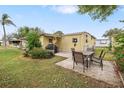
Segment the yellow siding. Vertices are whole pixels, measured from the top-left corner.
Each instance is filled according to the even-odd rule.
[[[40,40],[42,47],[44,46],[43,39],[44,36],[42,36],[41,35]]]
[[[45,48],[49,43],[49,38],[44,36],[41,36],[40,40],[43,48],[45,49]]]
[[[90,47],[95,46],[95,41],[97,40],[90,35],[91,34],[84,33],[83,36],[85,39],[84,40],[85,44],[83,45],[88,46]],[[88,42],[86,44],[86,38]],[[86,36],[87,34],[87,38]]]
[[[60,47],[59,46],[61,52],[62,51],[71,51],[71,48],[74,48],[78,51],[81,51],[82,49],[82,35],[69,35],[71,36],[67,35],[69,36],[63,36],[61,40]],[[74,47],[74,43],[72,41],[73,38],[77,38],[78,42],[77,42],[75,47]]]
[[[62,40],[61,38],[57,38],[56,46],[58,47],[58,51],[60,51],[61,44]]]
[[[60,38],[56,38],[56,40],[54,39],[52,40],[57,42],[54,43],[57,45],[59,51],[67,51],[67,52],[71,51],[71,48],[75,48],[76,51],[83,51],[85,46],[88,46],[86,45],[90,46],[94,46],[95,44],[95,40],[93,37],[91,40],[91,35],[87,34],[89,36],[87,37],[88,43],[86,43],[86,33],[81,33],[83,34],[66,35]],[[50,38],[52,37],[41,36],[40,40],[42,44],[42,47],[45,48],[49,43],[49,38]],[[72,41],[73,38],[77,38],[78,42],[77,42],[75,47],[74,44]]]

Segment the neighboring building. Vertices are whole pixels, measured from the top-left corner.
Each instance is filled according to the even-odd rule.
[[[12,47],[19,47],[21,43],[21,40],[20,39],[12,38],[13,39],[9,40],[7,46]]]
[[[26,40],[22,39],[20,39],[12,38],[11,40],[7,41],[7,46],[11,47],[24,48],[26,47]]]
[[[50,43],[52,43],[56,45],[58,50],[59,51],[63,51],[67,52],[71,51],[71,48],[75,48],[75,50],[80,51],[86,50],[84,49],[87,47],[95,47],[95,44],[96,38],[92,35],[87,32],[80,32],[76,33],[66,34],[62,36],[56,36],[52,34],[49,34],[45,33],[41,35],[40,42],[41,40],[42,46],[43,48],[47,48],[45,47]]]
[[[97,39],[96,42],[96,47],[109,47],[110,43],[110,40],[108,39]]]

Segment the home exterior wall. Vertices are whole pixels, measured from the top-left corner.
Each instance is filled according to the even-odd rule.
[[[60,38],[56,38],[56,46],[58,47],[58,51],[62,51],[60,50],[62,39]]]
[[[59,46],[60,51],[71,51],[71,48],[75,48],[75,50],[80,51],[82,50],[83,42],[82,35],[66,35],[61,38],[60,47]],[[77,42],[75,47],[74,44],[72,41],[73,38],[77,38]]]
[[[11,43],[10,45],[10,43],[6,46],[10,47],[14,47],[15,46]]]
[[[44,49],[45,49],[45,48],[49,43],[49,39],[52,39],[53,43],[57,45],[58,48],[60,40],[59,38],[55,38],[47,36],[41,36],[40,39],[41,44]]]
[[[26,48],[27,41],[26,40],[22,40],[20,44],[21,49],[22,48]]]
[[[10,43],[6,46],[10,47],[13,47],[22,48],[22,41],[9,41],[8,43]]]
[[[90,48],[95,47],[96,41],[96,39],[94,37],[87,33],[83,33],[83,36],[84,40],[83,38],[84,45],[83,46],[83,50],[86,50],[86,48]],[[87,39],[87,43],[86,41]]]
[[[81,34],[77,34],[65,35],[60,38],[56,38],[57,41],[56,44],[58,48],[58,51],[62,51],[65,52],[63,51],[67,52],[71,52],[71,48],[75,48],[76,51],[83,51],[85,49],[85,45],[86,47],[89,46],[87,47],[95,46],[95,38],[93,38],[93,36],[91,40],[91,36],[92,35],[85,33],[79,33]],[[49,43],[49,41],[50,37],[45,36],[41,36],[40,40],[42,44],[42,47],[45,48]],[[75,47],[74,44],[76,43],[72,42],[73,38],[77,38],[77,42]],[[89,36],[86,38],[86,34]],[[89,41],[86,43],[86,39]]]
[[[91,45],[95,47],[96,43],[96,39],[92,37],[92,40],[90,37],[91,41]]]
[[[49,38],[45,36],[41,36],[40,39],[42,47],[45,49],[45,48],[49,43]]]

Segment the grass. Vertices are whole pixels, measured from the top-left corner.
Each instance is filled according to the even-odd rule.
[[[0,50],[1,49],[4,47],[0,46]]]
[[[109,61],[113,61],[114,60],[113,56],[114,57],[112,53],[110,52],[109,52],[108,48],[96,48],[95,51],[95,55],[98,56],[100,55],[101,50],[104,50],[106,53],[104,59],[104,60]]]
[[[112,87],[112,86],[100,81],[93,79],[89,77],[84,76],[75,72],[65,69],[55,65],[55,63],[65,59],[65,58],[58,56],[56,56],[50,59],[45,59],[41,60],[37,59],[26,58],[22,56],[22,52],[20,50],[16,49],[2,49],[1,47],[0,52],[0,87],[48,87],[46,88],[51,87]]]

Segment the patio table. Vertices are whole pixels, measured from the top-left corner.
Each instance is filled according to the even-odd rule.
[[[88,59],[89,57],[90,61],[91,62],[93,54],[95,53],[91,51],[83,51],[83,54],[86,58],[86,65],[88,69],[88,62],[89,64]]]

